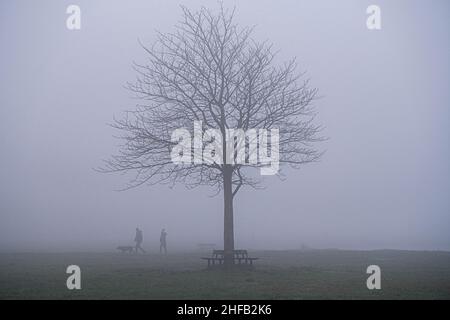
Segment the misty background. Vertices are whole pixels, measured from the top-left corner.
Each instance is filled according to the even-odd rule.
[[[242,189],[235,200],[235,248],[256,249],[299,249],[302,244],[315,248],[370,249],[380,248],[450,250],[449,150],[449,108],[450,4],[447,0],[424,1],[366,1],[356,0],[334,1],[224,1],[224,8],[236,8],[236,20],[241,26],[255,25],[254,39],[271,41],[279,52],[278,63],[296,56],[301,70],[305,70],[322,98],[316,101],[317,121],[325,127],[323,134],[331,139],[318,145],[325,153],[320,162],[306,165],[300,170],[285,170],[286,181],[267,176],[264,190]],[[181,16],[180,3],[194,10],[204,5],[214,10],[219,7],[216,1],[49,1],[0,1],[0,251],[67,250],[113,250],[118,245],[133,244],[134,230],[138,225],[144,232],[144,248],[155,251],[158,247],[161,227],[168,231],[168,249],[195,249],[198,243],[210,242],[222,247],[223,221],[223,199],[208,188],[188,190],[181,184],[170,190],[165,184],[119,192],[131,175],[101,174],[93,170],[118,150],[119,140],[112,136],[118,132],[106,125],[138,103],[122,85],[135,79],[132,62],[145,62],[146,54],[137,39],[148,45],[156,39],[156,30],[169,33]],[[66,28],[66,9],[71,3],[81,7],[81,30],[71,31]],[[368,30],[366,9],[371,3],[381,6],[382,30]]]

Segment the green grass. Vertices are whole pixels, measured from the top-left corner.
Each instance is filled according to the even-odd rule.
[[[90,253],[42,254],[34,253],[0,254],[0,299],[450,299],[450,252],[383,251],[313,250],[311,251],[261,251],[251,252],[252,256],[261,257],[256,263],[254,270],[235,270],[226,272],[222,270],[205,270],[205,261],[199,259],[203,254],[196,252],[176,253],[165,256],[154,254],[143,255],[112,253]],[[66,267],[71,264],[79,265],[82,271],[82,289],[70,291],[66,288]],[[366,267],[372,264],[380,265],[382,273],[382,289],[369,291],[366,287]]]

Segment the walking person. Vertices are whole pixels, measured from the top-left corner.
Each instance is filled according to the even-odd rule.
[[[138,228],[136,228],[136,232],[135,239],[136,244],[135,249],[137,254],[139,249],[140,250],[144,253],[146,253],[146,252],[142,247],[141,245],[143,241],[143,235],[142,230],[141,230]]]
[[[162,229],[160,237],[160,252],[161,254],[164,249],[164,253],[167,254],[167,241],[166,243],[167,231],[166,233],[165,229]]]

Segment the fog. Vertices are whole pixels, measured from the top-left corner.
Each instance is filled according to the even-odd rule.
[[[280,62],[295,57],[322,97],[313,103],[318,113],[316,121],[325,127],[322,134],[330,139],[316,146],[325,152],[320,162],[305,165],[300,170],[284,169],[285,180],[267,176],[264,190],[241,189],[234,203],[236,247],[250,249],[298,249],[303,245],[313,248],[450,250],[449,149],[449,86],[450,26],[448,1],[375,1],[381,8],[382,30],[368,30],[366,8],[374,1],[225,1],[223,7],[236,9],[236,19],[241,26],[255,26],[254,39],[272,41]],[[150,45],[156,38],[156,30],[169,33],[181,17],[180,3],[194,10],[204,5],[216,11],[218,4],[213,1],[22,1],[0,2],[0,251],[111,251],[118,245],[132,245],[136,226],[144,231],[144,247],[152,252],[158,250],[160,229],[167,229],[168,250],[196,249],[197,243],[215,243],[221,248],[223,233],[223,198],[206,187],[188,190],[181,184],[172,189],[164,185],[144,186],[126,191],[119,191],[132,175],[104,174],[92,170],[118,151],[119,140],[113,137],[118,132],[107,125],[137,104],[123,84],[136,78],[131,63],[145,61],[146,54],[137,41]],[[66,29],[66,8],[71,3],[81,7],[81,30]]]

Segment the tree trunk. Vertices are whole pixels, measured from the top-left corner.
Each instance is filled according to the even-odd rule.
[[[230,167],[226,166],[223,172],[223,178],[224,200],[224,263],[226,266],[230,266],[234,264],[233,254],[234,248],[234,234],[233,211],[233,206],[232,183],[232,170]]]

